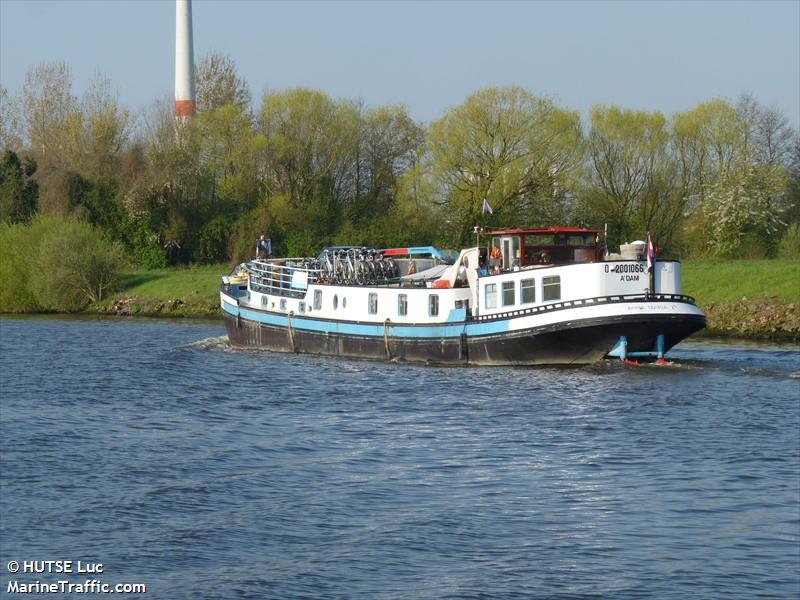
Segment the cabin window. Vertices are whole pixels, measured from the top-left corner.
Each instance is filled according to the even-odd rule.
[[[502,282],[502,294],[503,306],[511,306],[516,303],[515,298],[515,282],[513,281]]]
[[[346,297],[343,297],[342,300],[342,307],[343,309],[346,308],[347,302]]]
[[[429,297],[429,316],[439,316],[439,296],[435,294],[431,294]]]
[[[333,298],[333,308],[335,311],[338,307],[338,295],[335,294]]]
[[[298,310],[302,313],[306,311],[306,304],[304,301],[300,301],[299,303]]]
[[[261,300],[261,304],[262,306],[266,306],[267,304],[267,296],[263,296],[262,294]]]
[[[521,304],[534,303],[535,301],[535,279],[533,278],[521,280]]]
[[[560,276],[543,277],[543,301],[549,301],[560,300],[561,296],[560,281]]]
[[[377,314],[378,302],[377,293],[370,293],[368,300],[368,310],[369,314]]]
[[[407,294],[399,294],[398,299],[398,316],[406,316],[408,313],[408,305]]]
[[[320,310],[322,306],[322,290],[315,290],[314,293],[314,297],[313,306],[314,310]]]
[[[287,304],[286,299],[282,299],[281,298],[279,307],[281,311],[285,311],[287,306]]]
[[[485,288],[485,307],[488,309],[492,309],[497,308],[497,284],[487,284]]]

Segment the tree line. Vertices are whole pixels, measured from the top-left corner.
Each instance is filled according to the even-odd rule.
[[[371,107],[358,100],[332,98],[321,91],[299,88],[270,92],[255,102],[231,58],[215,53],[204,57],[196,67],[198,113],[193,119],[177,124],[169,100],[157,101],[138,115],[119,103],[108,78],[98,74],[82,96],[75,96],[68,64],[43,64],[31,69],[16,96],[0,87],[0,222],[29,224],[37,215],[86,222],[119,247],[132,262],[145,267],[242,260],[252,256],[254,240],[262,233],[271,237],[277,255],[312,256],[325,244],[387,246],[433,244],[451,248],[474,243],[473,225],[495,227],[564,224],[608,227],[610,245],[651,235],[667,254],[689,256],[753,257],[800,256],[800,137],[785,115],[745,94],[734,102],[714,98],[686,112],[670,115],[615,106],[595,106],[584,123],[579,112],[517,86],[481,89],[428,125],[417,122],[399,105]],[[492,215],[481,214],[484,198],[494,210]]]

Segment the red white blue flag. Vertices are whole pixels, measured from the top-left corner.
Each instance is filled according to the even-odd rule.
[[[655,248],[653,244],[649,233],[648,233],[646,246],[647,258],[647,271],[653,273],[656,261],[656,257]]]

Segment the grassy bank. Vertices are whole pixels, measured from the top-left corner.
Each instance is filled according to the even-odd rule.
[[[683,262],[683,292],[693,296],[708,318],[706,334],[711,335],[771,339],[800,340],[800,263],[787,260],[703,260]]]
[[[220,277],[230,271],[230,267],[226,265],[212,265],[175,269],[142,270],[126,273],[121,280],[121,290],[108,299],[90,306],[87,312],[119,315],[213,317],[220,316],[218,292]]]
[[[684,292],[694,297],[700,305],[737,302],[744,298],[748,300],[772,300],[784,303],[800,303],[800,264],[791,260],[775,260],[709,260],[689,261],[683,262],[683,284]]]
[[[717,335],[771,339],[800,339],[800,265],[792,261],[778,260],[705,260],[683,262],[683,292],[694,297],[709,318],[708,334]],[[122,280],[122,290],[110,299],[90,307],[89,312],[126,315],[215,317],[220,315],[218,304],[219,277],[231,270],[226,264],[179,269],[170,269],[129,272]]]

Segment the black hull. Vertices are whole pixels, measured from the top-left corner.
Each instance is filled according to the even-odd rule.
[[[353,358],[449,365],[553,365],[590,364],[602,359],[609,352],[622,335],[627,336],[629,352],[653,350],[658,334],[665,334],[665,351],[705,326],[705,317],[690,315],[634,317],[610,317],[561,323],[556,325],[497,335],[424,340],[419,339],[328,334],[267,325],[223,313],[230,343],[237,347]]]

